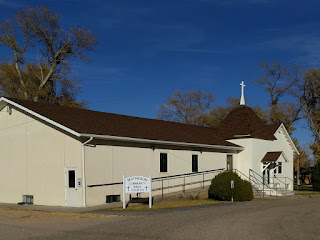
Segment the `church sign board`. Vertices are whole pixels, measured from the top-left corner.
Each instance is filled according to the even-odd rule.
[[[151,197],[152,189],[152,183],[151,185],[152,179],[150,175],[149,178],[142,176],[134,176],[128,177],[126,178],[124,174],[123,176],[123,208],[126,208],[125,198],[125,194],[128,193],[149,193],[149,206],[151,209],[152,205],[152,195]]]
[[[148,178],[141,176],[134,176],[126,178],[125,177],[125,181],[126,193],[140,193],[149,192],[150,182],[150,178]]]

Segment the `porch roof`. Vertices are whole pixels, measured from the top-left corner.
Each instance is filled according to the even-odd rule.
[[[261,162],[265,163],[263,162],[276,162],[282,153],[281,151],[276,151],[278,152],[267,152],[261,161]]]

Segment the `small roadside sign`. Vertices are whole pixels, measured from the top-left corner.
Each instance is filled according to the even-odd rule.
[[[131,177],[125,178],[125,189],[126,193],[140,193],[149,192],[151,179],[146,177],[140,176],[133,176]]]
[[[231,180],[230,185],[231,185],[231,189],[234,189],[234,180]],[[232,193],[231,201],[233,202],[233,193]],[[233,191],[232,191],[233,192]]]
[[[235,188],[234,187],[234,180],[231,180],[231,189]]]
[[[126,193],[149,193],[149,208],[153,207],[152,206],[152,179],[150,174],[149,178],[142,176],[134,176],[126,178],[124,174],[123,176],[123,206],[124,210],[126,208],[126,204],[125,197]]]

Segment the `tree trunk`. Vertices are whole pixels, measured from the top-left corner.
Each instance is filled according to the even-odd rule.
[[[24,83],[23,79],[19,66],[17,62],[15,62],[15,67],[17,71],[19,78],[20,83],[22,87],[22,92],[23,90],[25,100],[28,100],[28,95],[26,89],[25,83]]]
[[[56,68],[56,64],[53,64],[50,69],[48,73],[45,78],[44,78],[39,86],[35,96],[34,95],[33,101],[36,102],[38,101],[40,91],[41,91],[44,86],[52,76]]]

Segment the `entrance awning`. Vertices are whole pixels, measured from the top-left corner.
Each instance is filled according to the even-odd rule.
[[[282,153],[281,151],[277,152],[267,152],[261,161],[262,163],[271,162],[276,162]]]

